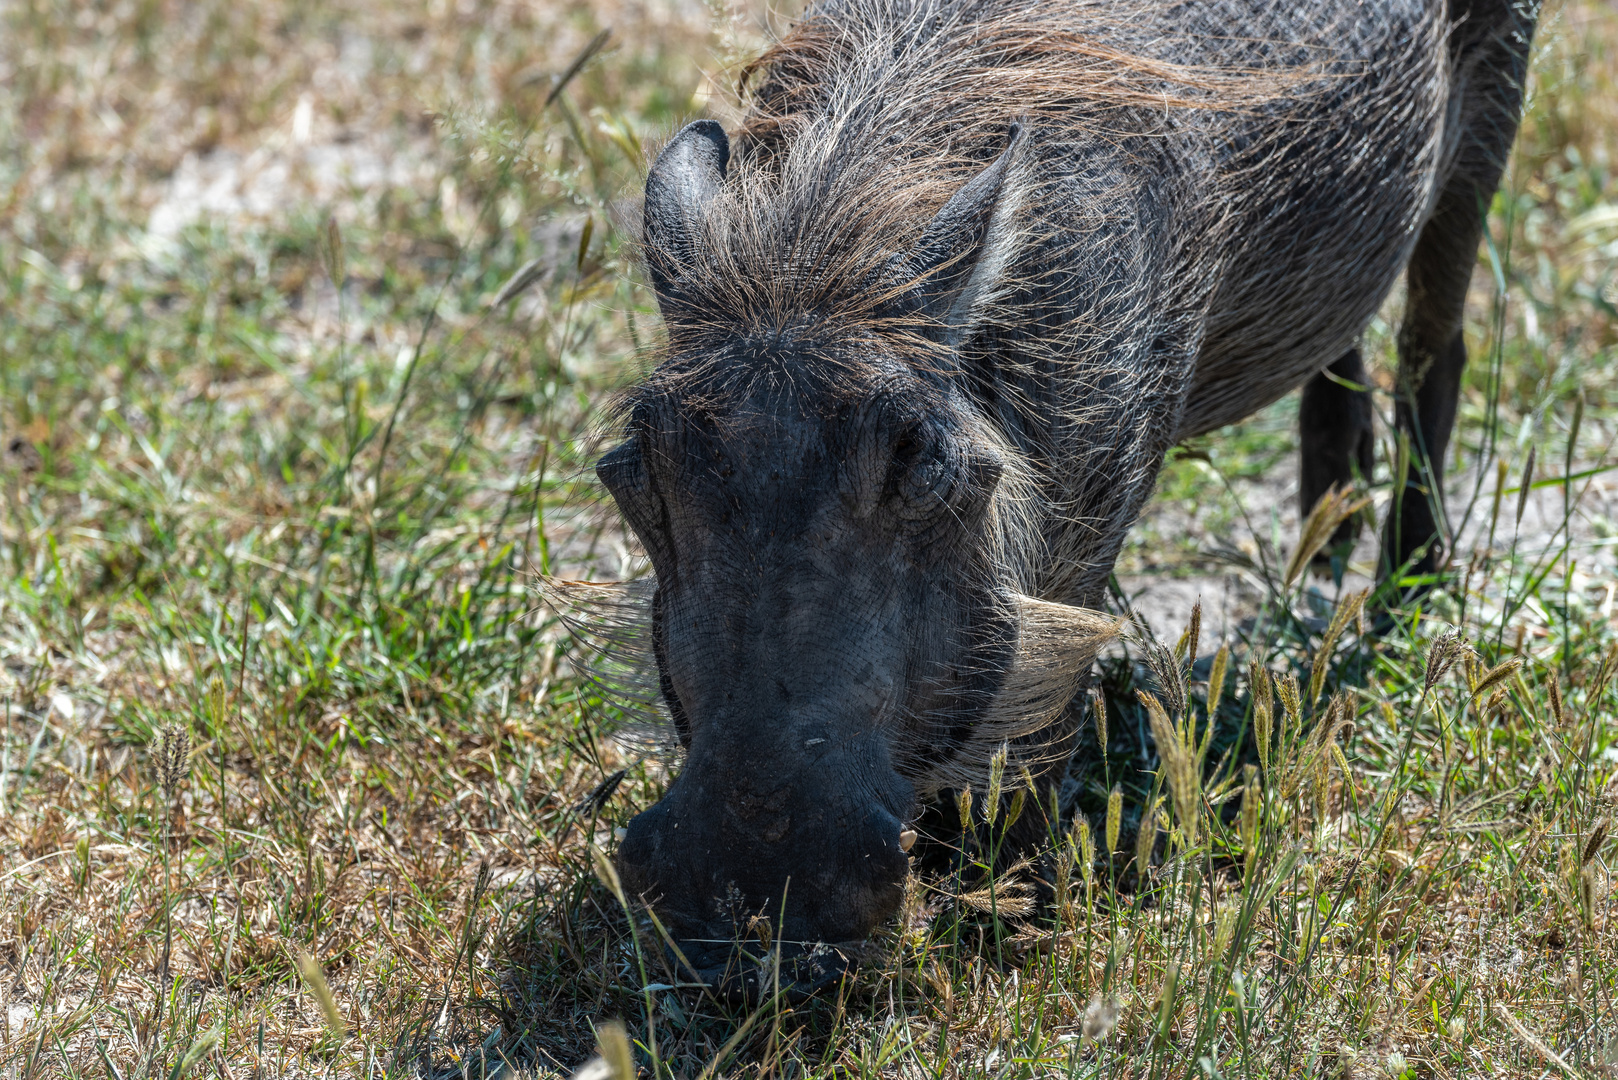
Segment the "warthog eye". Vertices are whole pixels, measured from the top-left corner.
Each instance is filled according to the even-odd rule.
[[[927,516],[937,503],[937,488],[942,484],[948,487],[943,475],[948,471],[942,455],[928,442],[917,428],[912,427],[901,434],[894,444],[889,465],[886,487],[890,495],[898,497],[906,506],[906,517]]]
[[[915,428],[905,430],[896,441],[893,450],[893,462],[896,469],[906,469],[912,466],[925,449],[923,439]]]
[[[950,535],[960,536],[970,532],[980,521],[1003,469],[998,456],[991,450],[982,450],[945,431],[930,431],[919,424],[907,428],[894,442],[886,487],[889,497],[896,501],[901,518],[918,530],[917,535],[928,542]]]

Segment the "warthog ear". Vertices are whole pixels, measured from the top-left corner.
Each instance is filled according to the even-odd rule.
[[[644,241],[648,268],[661,303],[676,299],[675,281],[696,263],[704,208],[719,192],[725,179],[730,153],[728,138],[720,124],[706,118],[687,125],[661,151],[648,174],[645,189],[644,212]]]
[[[974,313],[992,293],[1013,250],[1015,205],[1008,182],[1027,141],[1024,124],[1012,123],[1006,146],[997,159],[961,188],[934,217],[913,250],[897,262],[901,280],[914,282],[912,296],[920,311],[941,323],[947,340],[958,340],[973,319]]]

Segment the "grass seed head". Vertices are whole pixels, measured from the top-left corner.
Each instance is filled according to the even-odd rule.
[[[984,815],[988,824],[993,827],[998,815],[998,806],[1006,763],[1009,750],[1008,744],[1003,742],[990,760],[987,787],[985,795]]]
[[[1300,529],[1299,541],[1288,561],[1283,576],[1285,587],[1289,589],[1302,575],[1316,554],[1329,542],[1330,538],[1340,524],[1369,505],[1372,500],[1352,488],[1333,485],[1314,505]]]
[[[1429,648],[1426,661],[1426,669],[1423,692],[1430,692],[1467,648],[1462,638],[1459,630],[1449,630],[1439,635]]]
[[[611,1080],[634,1080],[637,1074],[632,1051],[625,1027],[620,1021],[610,1020],[601,1024],[597,1031],[599,1055],[607,1067]]]
[[[1025,808],[1027,794],[1030,789],[1019,787],[1013,792],[1006,814],[1003,828],[1009,830],[1020,818]]]
[[[1520,528],[1521,522],[1532,485],[1537,447],[1531,443],[1524,467],[1523,475],[1519,488],[1519,496],[1515,512],[1514,527]]]
[[[1597,701],[1602,697],[1614,675],[1618,673],[1618,644],[1613,644],[1603,656],[1594,680],[1586,684],[1586,701]],[[1609,603],[1612,594],[1609,592]]]
[[[1148,638],[1145,643],[1145,658],[1152,673],[1165,710],[1171,717],[1179,717],[1184,714],[1187,697],[1185,682],[1185,670],[1177,656],[1154,638]],[[1183,641],[1187,640],[1190,630],[1189,625]]]
[[[1602,821],[1593,831],[1581,855],[1581,865],[1589,865],[1600,851],[1606,837],[1608,826],[1607,821]]]
[[[346,250],[342,233],[334,215],[328,215],[322,233],[320,252],[323,267],[334,287],[341,290],[346,279]]]
[[[194,1066],[210,1053],[223,1040],[225,1033],[223,1028],[215,1027],[197,1036],[195,1040],[172,1069],[169,1075],[175,1078],[185,1077]]]
[[[1228,954],[1235,936],[1239,913],[1239,908],[1234,905],[1227,905],[1219,909],[1216,918],[1216,929],[1213,947],[1213,958],[1216,962]]]
[[[158,778],[168,800],[172,801],[181,783],[189,773],[190,736],[185,726],[172,725],[163,728],[159,736],[156,760]]]
[[[1166,1042],[1169,1037],[1177,994],[1177,983],[1181,965],[1178,960],[1170,961],[1164,981],[1159,1001],[1158,1038]]]
[[[589,847],[590,856],[596,876],[609,890],[627,912],[628,906],[625,893],[616,869],[612,862],[593,842]]]
[[[1506,721],[1511,720],[1511,726],[1514,726],[1515,718],[1510,708],[1509,695],[1505,688],[1498,688],[1490,696],[1483,711],[1483,715],[1490,718],[1492,723],[1496,726],[1503,727],[1508,726]]]
[[[1337,764],[1339,770],[1344,779],[1345,785],[1352,783],[1352,771],[1344,751],[1338,743],[1334,742],[1329,745],[1332,758]]]
[[[1330,668],[1330,662],[1339,639],[1351,621],[1356,622],[1369,590],[1363,590],[1345,597],[1338,605],[1318,647],[1311,670],[1309,698],[1312,707],[1317,703],[1324,687],[1325,678]]]
[[[207,701],[208,715],[212,732],[222,732],[226,719],[226,711],[229,698],[229,692],[223,680],[216,677],[210,681]]]
[[[1107,752],[1108,740],[1108,718],[1104,694],[1098,689],[1091,689],[1089,694],[1099,748],[1104,759]]]
[[[1072,837],[1078,865],[1082,876],[1087,886],[1092,882],[1095,858],[1095,847],[1091,828],[1087,817],[1081,813],[1076,816]]]
[[[1144,880],[1150,869],[1150,863],[1156,841],[1157,816],[1162,800],[1160,796],[1147,805],[1142,814],[1137,833],[1135,851],[1135,862],[1137,873]]]
[[[1283,722],[1281,726],[1280,734],[1284,743],[1288,742],[1302,726],[1302,707],[1297,679],[1290,673],[1274,676],[1275,692],[1283,707]]]
[[[1502,500],[1507,484],[1509,472],[1509,465],[1506,458],[1502,457],[1497,460],[1496,467],[1496,483],[1491,507],[1490,522],[1490,536],[1493,536],[1498,527]]]
[[[1173,724],[1156,698],[1148,692],[1140,692],[1139,697],[1148,710],[1149,721],[1161,760],[1164,779],[1171,795],[1176,822],[1184,844],[1188,847],[1195,845],[1199,813],[1198,800],[1199,783],[1197,763],[1186,743],[1181,731]]]
[[[1222,697],[1229,664],[1230,652],[1228,644],[1222,642],[1211,664],[1207,688],[1207,709],[1210,720],[1210,728]]]
[[[1253,720],[1255,739],[1261,767],[1268,775],[1270,763],[1270,755],[1273,744],[1273,701],[1270,674],[1256,659],[1250,663],[1249,683],[1253,709]]]
[[[1174,659],[1194,662],[1196,658],[1196,650],[1200,638],[1202,611],[1200,597],[1194,604],[1186,627],[1176,645],[1174,651]]]
[[[329,1032],[334,1039],[340,1040],[344,1038],[346,1027],[322,968],[310,953],[304,951],[299,954],[299,971],[307,987],[320,1006]]]
[[[1495,665],[1481,675],[1472,689],[1472,697],[1483,696],[1484,692],[1517,674],[1519,667],[1523,667],[1523,661],[1514,656]],[[1498,690],[1494,693],[1503,693]]]
[[[1106,848],[1109,858],[1117,852],[1121,827],[1122,805],[1122,791],[1120,785],[1115,784],[1108,797],[1105,831]]]
[[[970,786],[963,786],[958,793],[956,801],[959,819],[963,831],[969,831],[972,826],[972,817],[973,795]]]

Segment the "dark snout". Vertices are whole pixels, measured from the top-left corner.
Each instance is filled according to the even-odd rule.
[[[864,939],[900,906],[909,862],[902,845],[903,824],[890,807],[909,805],[908,792],[887,792],[885,797],[858,790],[831,773],[817,773],[813,759],[799,775],[757,768],[741,776],[731,769],[702,767],[697,754],[663,800],[631,821],[616,860],[625,888],[651,902],[671,932],[691,973],[711,985],[756,990],[772,985],[779,962],[781,984],[809,990],[836,980],[847,966],[848,948]]]

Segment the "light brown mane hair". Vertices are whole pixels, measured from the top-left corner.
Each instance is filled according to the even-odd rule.
[[[909,245],[954,192],[1003,148],[1011,121],[1029,124],[1035,142],[1122,141],[1187,110],[1213,117],[1234,116],[1292,93],[1317,69],[1314,65],[1235,68],[1190,65],[1169,60],[1185,43],[1160,25],[1168,5],[1155,0],[937,3],[930,0],[861,0],[812,13],[741,72],[737,90],[748,111],[736,136],[727,184],[699,224],[698,248],[705,256],[679,286],[687,301],[669,329],[692,348],[751,339],[819,338],[846,342],[881,333],[921,359],[930,354],[914,320],[884,318],[892,300],[909,284],[891,278],[890,259]],[[1022,199],[1037,198],[1037,176],[1018,177]]]

